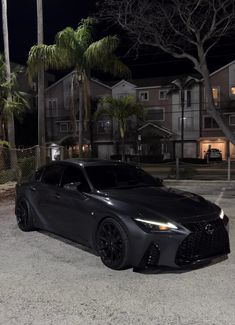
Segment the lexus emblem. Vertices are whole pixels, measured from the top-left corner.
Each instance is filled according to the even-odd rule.
[[[214,228],[211,224],[207,224],[205,227],[205,230],[207,234],[212,235],[215,229]]]

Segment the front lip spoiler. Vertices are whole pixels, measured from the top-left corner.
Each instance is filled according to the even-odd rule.
[[[228,254],[230,253],[230,249],[227,253],[224,253],[201,259],[195,260],[196,261],[191,261],[187,263],[181,265],[177,265],[177,268],[183,269],[196,267],[196,266],[200,266],[208,264],[215,262],[216,262],[217,258],[220,262],[221,258],[223,260],[228,258]]]

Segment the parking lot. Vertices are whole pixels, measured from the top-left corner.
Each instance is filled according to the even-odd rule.
[[[147,272],[135,272],[131,269],[120,271],[114,271],[105,267],[94,253],[85,248],[56,236],[41,232],[24,233],[19,230],[15,221],[13,201],[2,201],[0,207],[0,325],[49,325],[130,324],[179,325],[235,325],[235,319],[235,219],[235,183],[217,182],[186,181],[177,183],[172,181],[165,184],[198,193],[221,206],[230,218],[230,237],[231,253],[228,259],[217,261],[209,266],[188,271],[177,271],[165,269],[152,270]]]

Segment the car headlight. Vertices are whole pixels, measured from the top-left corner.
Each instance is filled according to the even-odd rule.
[[[222,219],[224,219],[224,212],[222,208],[219,214],[219,217]]]
[[[139,218],[135,218],[134,220],[140,225],[143,227],[144,225],[145,229],[146,229],[150,231],[161,231],[174,230],[178,229],[178,227],[172,223],[168,222],[161,222],[148,220]]]

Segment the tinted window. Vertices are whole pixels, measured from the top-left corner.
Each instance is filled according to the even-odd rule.
[[[47,184],[58,186],[60,182],[61,177],[64,167],[60,165],[52,165],[54,166],[50,166],[46,167],[42,176],[41,182]]]
[[[79,187],[80,190],[86,192],[90,190],[90,188],[87,182],[83,173],[78,167],[74,166],[68,166],[65,171],[62,178],[61,184],[62,188],[65,184],[76,183],[78,182],[82,184]]]
[[[138,168],[127,165],[113,165],[111,166],[91,166],[85,167],[89,178],[91,182],[96,189],[120,188],[132,187],[145,186],[156,186],[156,182],[152,176],[142,170]]]

